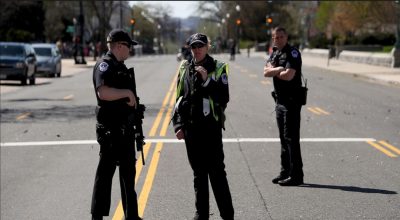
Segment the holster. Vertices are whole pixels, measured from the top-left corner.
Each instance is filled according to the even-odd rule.
[[[306,105],[307,101],[307,96],[308,88],[306,87],[301,87],[299,92],[298,95],[299,93],[298,101],[299,99],[299,104],[304,105]]]
[[[134,143],[135,139],[134,132],[133,128],[132,128],[127,125],[122,125],[109,127],[102,124],[97,123],[96,126],[96,133],[97,141],[100,145],[101,146],[101,150],[104,150],[112,148],[115,141],[128,143],[130,142]]]
[[[111,130],[106,128],[104,125],[98,123],[97,125],[96,123],[96,133],[97,141],[103,149],[105,147],[109,148],[113,145],[112,144]]]
[[[277,102],[277,96],[275,91],[271,91],[271,95],[273,98],[275,102],[276,104]]]

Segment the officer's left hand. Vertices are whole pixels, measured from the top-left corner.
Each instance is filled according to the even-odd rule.
[[[180,129],[176,132],[176,136],[178,140],[180,140],[184,139],[184,133],[182,129]]]
[[[206,81],[208,73],[206,69],[204,67],[200,66],[195,66],[195,69],[196,73],[200,74],[203,81]]]

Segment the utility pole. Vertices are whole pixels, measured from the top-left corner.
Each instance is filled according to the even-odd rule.
[[[77,21],[74,17],[75,32],[74,47],[75,51],[74,52],[74,56],[75,64],[86,64],[86,62],[84,58],[84,20],[83,9],[82,0],[80,0],[79,3],[79,14],[78,19]],[[77,59],[78,53],[79,51],[80,56],[80,60]],[[79,31],[78,29],[76,26],[80,27],[79,28]]]
[[[119,28],[121,28],[122,30],[123,26],[123,14],[122,1],[119,2],[120,10],[120,19]]]
[[[80,0],[80,14],[79,16],[80,28],[81,42],[80,40],[81,46],[80,45],[81,54],[81,64],[86,64],[86,62],[84,58],[84,27],[84,22],[83,5],[82,0]]]
[[[396,2],[395,0],[396,12],[396,21],[397,19],[396,26],[396,42],[393,49],[392,50],[392,66],[393,68],[398,67],[400,67],[400,1],[398,0]]]

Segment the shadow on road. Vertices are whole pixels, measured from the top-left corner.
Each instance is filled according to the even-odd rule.
[[[1,109],[0,114],[1,112],[1,123],[13,123],[17,122],[22,123],[32,123],[36,121],[40,122],[49,121],[68,121],[86,119],[91,118],[95,119],[95,106],[71,106],[67,107],[59,106],[54,106],[49,108],[27,109]],[[16,120],[16,117],[25,113],[30,113],[24,120]]]
[[[10,82],[0,82],[0,86],[7,86],[24,87],[31,87],[43,85],[47,85],[51,83],[50,81],[36,81],[35,85],[26,84],[28,85],[23,85],[19,82],[14,82],[16,83]]]
[[[56,105],[51,107],[43,108],[22,108],[18,109],[8,108],[0,108],[0,123],[28,123],[50,121],[68,121],[86,119],[91,119],[95,120],[95,105],[75,106],[62,106]],[[57,99],[36,98],[32,99],[18,99],[8,100],[8,102],[21,102],[44,101],[52,101],[56,102],[63,101],[67,101],[69,100]],[[146,105],[145,118],[150,117],[157,115],[160,109],[158,106],[152,105]],[[30,113],[22,120],[15,120],[19,115]]]
[[[345,191],[355,192],[368,193],[387,194],[397,194],[397,192],[395,191],[385,190],[381,189],[365,188],[354,186],[346,186],[328,185],[314,184],[310,183],[306,183],[298,187],[312,188],[329,189],[333,189]]]

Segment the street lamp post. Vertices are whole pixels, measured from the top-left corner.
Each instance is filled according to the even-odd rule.
[[[227,33],[227,39],[229,39],[229,21],[230,15],[228,12],[226,15],[227,20],[226,18]]]
[[[158,35],[158,50],[159,52],[157,53],[162,54],[162,48],[163,44],[161,38],[161,25],[159,24],[157,25]]]
[[[227,37],[227,33],[226,35],[224,30],[225,24],[226,21],[225,18],[223,18],[221,19],[222,27],[222,31],[223,39],[225,39],[226,41]]]
[[[80,2],[80,14],[79,18],[80,26],[81,44],[81,48],[80,46],[81,52],[81,64],[86,64],[86,62],[84,56],[84,22],[84,16],[83,9],[82,0]]]
[[[240,11],[240,5],[236,5],[236,7],[235,7],[238,14],[238,19],[236,21],[236,43],[238,54],[240,54],[240,28],[241,24]]]
[[[83,8],[82,1],[79,1],[79,10],[80,8],[78,19],[74,18],[73,21],[75,27],[75,31],[74,48],[74,56],[75,64],[86,64],[86,62],[84,58],[84,21]],[[77,58],[78,53],[79,53],[81,57],[79,61]],[[79,31],[78,29],[79,26]]]

